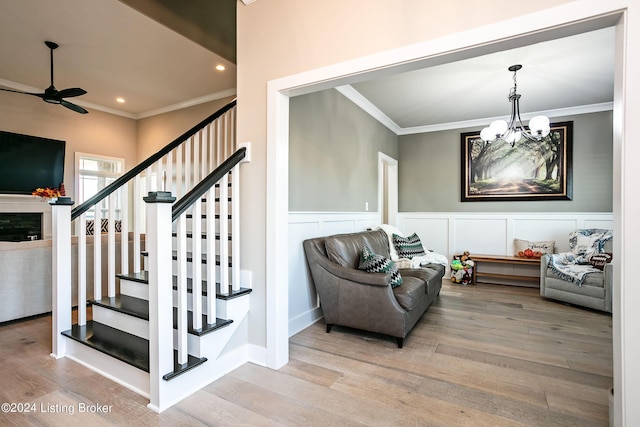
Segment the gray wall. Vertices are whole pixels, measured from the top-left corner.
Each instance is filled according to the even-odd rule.
[[[551,122],[573,121],[573,197],[571,201],[480,202],[461,202],[461,154],[460,133],[480,130],[475,128],[399,136],[399,212],[516,212],[520,211],[533,212],[612,212],[613,158],[612,112],[602,112],[575,116],[553,118]]]
[[[291,98],[290,109],[289,210],[319,212],[362,212],[367,201],[371,212],[378,210],[377,191],[377,153],[380,151],[399,160],[399,212],[612,212],[613,159],[612,136],[612,112],[604,112],[553,118],[552,122],[573,121],[573,197],[571,201],[475,202],[460,202],[460,133],[480,130],[475,128],[397,136],[334,89]]]
[[[378,155],[379,151],[393,158],[398,159],[398,138],[395,134],[334,89],[291,98],[290,103],[289,178],[289,211],[337,212],[365,212],[365,202],[369,203],[369,211],[378,211],[377,181]]]

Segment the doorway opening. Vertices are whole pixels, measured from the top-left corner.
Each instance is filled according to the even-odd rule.
[[[380,215],[382,223],[392,225],[397,228],[398,204],[398,161],[380,152],[378,154],[378,195]]]

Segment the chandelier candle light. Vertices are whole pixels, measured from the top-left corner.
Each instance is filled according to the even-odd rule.
[[[489,127],[484,128],[480,134],[481,139],[487,143],[495,142],[497,140],[501,139],[512,145],[524,138],[530,141],[540,141],[550,133],[550,124],[549,119],[545,116],[536,116],[531,119],[529,123],[529,131],[526,130],[520,117],[519,102],[521,95],[517,93],[517,86],[516,75],[517,71],[521,69],[523,65],[517,64],[509,67],[508,70],[513,72],[513,79],[514,85],[511,89],[508,98],[511,104],[511,115],[509,123],[503,120],[497,120],[492,122]]]

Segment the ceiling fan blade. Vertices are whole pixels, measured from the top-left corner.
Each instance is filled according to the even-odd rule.
[[[67,88],[69,89],[64,89],[59,91],[56,95],[60,98],[63,98],[74,97],[83,95],[87,93],[84,89],[78,88]]]
[[[79,106],[64,100],[61,100],[61,105],[65,106],[65,107],[70,109],[81,114],[86,114],[89,112],[83,108]]]
[[[44,94],[42,93],[33,93],[21,91],[10,89],[4,88],[0,88],[0,90],[10,92],[21,94],[25,94],[35,96],[42,98],[44,97]]]

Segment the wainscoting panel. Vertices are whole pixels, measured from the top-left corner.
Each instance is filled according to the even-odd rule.
[[[452,253],[459,253],[466,250],[472,253],[488,254],[495,253],[504,253],[505,249],[507,230],[507,219],[487,216],[486,217],[464,218],[452,218],[452,224],[453,240]]]
[[[438,217],[436,216],[425,222],[422,218],[416,218],[408,217],[403,220],[403,232],[409,234],[416,232],[426,248],[436,253],[443,254],[449,253],[449,229],[451,221],[449,217]]]
[[[579,228],[578,221],[574,218],[568,218],[547,218],[543,219],[523,218],[514,218],[512,222],[513,224],[513,232],[511,240],[516,239],[522,239],[532,241],[555,241],[555,253],[569,251],[568,236],[569,233]],[[513,254],[513,245],[510,246],[511,254]]]
[[[344,213],[290,212],[289,217],[289,254],[288,258],[289,286],[289,336],[294,335],[323,317],[316,291],[311,279],[302,244],[305,239],[324,236],[361,231],[378,226],[380,222],[380,214],[367,212]]]
[[[450,258],[455,254],[465,250],[475,253],[500,255],[513,255],[513,240],[517,238],[533,241],[552,240],[556,242],[556,252],[565,252],[569,250],[568,241],[568,234],[576,229],[589,228],[604,228],[613,229],[613,213],[588,213],[579,212],[575,213],[409,213],[399,213],[399,228],[405,233],[417,232],[421,239],[437,252]]]

